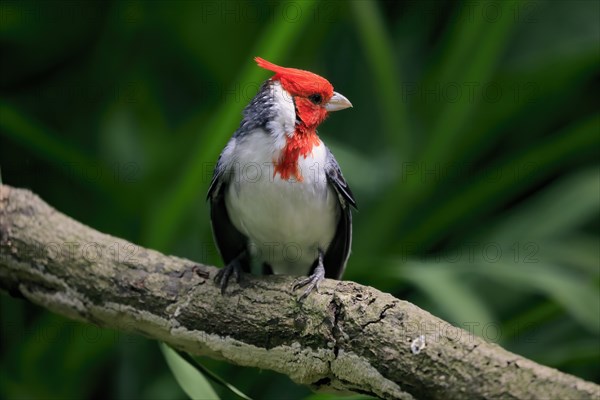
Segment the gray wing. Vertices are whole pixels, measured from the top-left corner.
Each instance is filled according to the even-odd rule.
[[[226,207],[224,194],[228,187],[231,177],[222,161],[222,153],[218,160],[209,189],[208,188],[207,198],[210,202],[211,214],[211,224],[213,234],[217,247],[226,266],[234,259],[247,249],[248,238],[237,230],[230,220]],[[249,258],[245,257],[241,260],[242,269],[246,272],[250,272]]]
[[[356,202],[353,194],[343,176],[337,162],[328,149],[328,163],[325,168],[325,171],[328,183],[333,187],[338,197],[341,210],[341,215],[337,226],[335,235],[325,254],[324,259],[325,274],[326,278],[339,279],[342,277],[350,253],[352,238],[352,218],[351,207],[357,209]]]
[[[272,100],[271,90],[272,80],[266,80],[257,94],[244,110],[244,116],[238,128],[222,152],[218,160],[208,192],[207,197],[210,201],[212,230],[215,241],[226,266],[247,249],[248,238],[237,230],[231,222],[225,205],[224,196],[230,182],[232,173],[223,160],[223,154],[227,155],[226,159],[233,159],[233,152],[236,145],[236,141],[243,137],[257,128],[266,128],[267,123],[274,118],[274,110],[271,106]],[[244,271],[249,272],[249,255],[240,260]]]

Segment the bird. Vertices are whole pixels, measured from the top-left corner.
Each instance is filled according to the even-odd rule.
[[[353,107],[348,99],[335,91],[328,80],[314,73],[304,70],[279,66],[259,57],[254,58],[258,66],[275,74],[260,86],[256,95],[245,108],[239,128],[235,131],[218,158],[207,194],[213,237],[225,265],[215,276],[214,281],[224,295],[230,278],[234,277],[239,284],[241,273],[297,275],[301,277],[294,282],[293,291],[306,287],[298,299],[303,301],[326,278],[341,279],[351,251],[352,235],[352,209],[357,209],[355,198],[333,154],[317,135],[317,127],[333,112]]]

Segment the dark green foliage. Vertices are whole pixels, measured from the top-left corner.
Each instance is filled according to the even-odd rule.
[[[334,115],[320,129],[321,137],[331,146],[361,207],[355,218],[354,248],[345,278],[386,290],[460,326],[533,360],[594,381],[600,374],[599,158],[600,150],[599,87],[600,3],[594,1],[456,2],[449,1],[395,2],[343,1],[262,3],[195,1],[59,2],[7,1],[0,2],[0,162],[2,182],[31,189],[59,210],[95,228],[156,249],[221,266],[210,232],[205,194],[217,155],[239,122],[242,109],[268,74],[254,65],[253,56],[322,74],[353,103],[354,108]],[[0,398],[184,398],[154,342],[68,321],[20,301],[1,296]],[[206,359],[206,365],[254,398],[302,398],[310,392],[271,372],[249,370]]]

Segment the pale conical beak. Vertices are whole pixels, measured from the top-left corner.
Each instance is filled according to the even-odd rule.
[[[325,109],[330,112],[337,111],[348,108],[352,106],[351,102],[344,96],[336,92],[334,92],[329,102],[325,104]]]

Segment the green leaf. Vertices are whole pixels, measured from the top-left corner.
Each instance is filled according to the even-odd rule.
[[[442,263],[438,264],[410,262],[407,266],[399,267],[397,275],[412,281],[434,300],[439,308],[456,320],[463,321],[489,318],[480,304],[481,300],[470,294],[468,285],[462,286],[456,283],[462,279],[479,277],[495,281],[514,289],[520,288],[528,292],[538,292],[555,301],[567,310],[569,314],[590,331],[596,333],[600,332],[600,297],[597,286],[585,278],[565,268],[538,260],[535,255],[528,262],[510,262],[503,259],[496,262],[475,259],[469,264],[460,263],[454,264]],[[468,319],[458,313],[465,314]],[[474,254],[480,253],[474,250]]]
[[[400,276],[404,279],[412,282],[435,303],[436,307],[453,323],[460,326],[466,323],[476,322],[479,327],[496,320],[493,313],[465,282],[462,272],[454,269],[452,265],[444,263],[440,264],[410,262],[397,269]]]
[[[244,400],[252,400],[251,398],[232,385],[230,384],[197,361],[190,355],[188,353],[170,348],[163,343],[161,345],[165,346],[176,354],[182,361],[196,369],[200,375],[205,376],[211,380],[215,383],[223,387],[236,396]]]
[[[500,262],[485,268],[470,268],[472,273],[477,274],[503,282],[511,287],[522,286],[529,290],[534,289],[553,299],[567,310],[571,316],[577,320],[590,331],[596,333],[600,333],[600,294],[597,286],[584,277],[579,276],[564,268],[548,263],[520,263]]]
[[[449,27],[449,40],[443,48],[439,65],[420,84],[424,87],[433,87],[440,82],[472,82],[485,83],[491,78],[508,42],[514,24],[510,18],[502,18],[494,23],[487,22],[483,19],[476,19],[475,23],[451,23]],[[419,174],[405,176],[390,186],[391,190],[383,199],[376,212],[363,229],[369,232],[380,232],[380,235],[372,235],[364,240],[360,245],[373,251],[381,246],[379,238],[391,236],[397,228],[398,223],[414,210],[411,205],[421,203],[436,188],[429,182],[424,184]],[[467,95],[454,102],[444,102],[444,108],[433,110],[431,132],[425,147],[421,149],[418,161],[431,168],[438,163],[443,163],[451,158],[461,142],[461,136],[466,131],[465,127],[477,108],[477,103],[469,100]],[[457,4],[454,11],[459,14],[464,11],[461,5]],[[398,207],[398,198],[404,199],[405,207]],[[469,58],[469,62],[465,64],[465,58]]]
[[[571,266],[579,271],[584,273],[597,280],[600,279],[599,257],[600,251],[600,242],[598,237],[578,234],[576,235],[571,234],[567,237],[548,241],[541,241],[539,246],[545,250],[540,256],[543,260],[551,260],[560,265],[566,265]]]
[[[409,115],[405,104],[401,98],[400,82],[402,81],[402,74],[394,58],[394,46],[390,37],[385,30],[385,25],[378,7],[378,3],[370,1],[350,1],[358,30],[366,56],[366,61],[369,62],[373,71],[373,75],[377,82],[376,88],[379,92],[379,106],[381,107],[384,126],[384,133],[388,142],[393,148],[396,155],[402,159],[410,159],[413,150],[412,133],[409,127]]]
[[[484,18],[477,18],[474,23],[460,23],[458,19],[453,25],[449,43],[445,48],[444,59],[439,72],[433,74],[432,79],[425,83],[428,88],[434,82],[445,84],[452,82],[469,82],[479,84],[486,84],[493,75],[498,62],[509,42],[510,35],[514,27],[514,19],[505,17],[493,22],[488,21]],[[480,102],[470,101],[469,96],[462,96],[459,100],[446,102],[436,117],[426,146],[420,160],[429,164],[445,162],[452,159],[457,147],[462,145],[462,137],[468,129],[468,122]],[[483,7],[495,3],[491,1],[484,1]],[[459,4],[457,12],[464,12]],[[412,178],[409,183],[413,184],[418,183]],[[512,4],[507,1],[503,4]],[[466,64],[465,59],[469,60]]]
[[[212,399],[219,399],[219,397],[203,374],[199,372],[196,368],[185,360],[175,351],[163,343],[160,343],[160,347],[169,367],[178,383],[181,387],[191,399],[205,400]]]
[[[17,142],[49,163],[64,169],[74,166],[80,170],[93,171],[100,169],[107,170],[106,166],[101,165],[91,157],[85,154],[72,144],[61,139],[59,135],[51,131],[41,124],[36,122],[31,116],[24,113],[18,108],[4,101],[0,101],[0,134]],[[94,185],[108,192],[118,193],[118,189],[112,180],[102,176],[94,180]],[[80,181],[86,184],[91,183],[81,174],[72,174],[76,178],[85,178]]]
[[[504,218],[501,224],[493,228],[492,240],[506,243],[523,239],[538,239],[562,236],[589,221],[600,211],[600,171],[596,167],[578,173],[563,179],[516,210],[508,218]]]
[[[455,192],[437,207],[429,210],[427,215],[418,221],[396,242],[401,244],[411,242],[418,248],[428,245],[441,237],[452,228],[473,219],[482,212],[506,201],[520,192],[560,169],[565,160],[573,160],[597,147],[600,142],[600,138],[597,134],[600,121],[600,114],[594,114],[590,117],[581,120],[547,138],[544,142],[507,156],[504,161],[491,167],[490,171],[503,171],[504,175],[499,179],[490,179],[489,171],[484,171],[477,176],[462,189]]]
[[[375,160],[370,159],[352,148],[342,143],[332,140],[328,140],[328,146],[335,156],[350,186],[355,193],[360,192],[373,196],[385,189],[386,186],[395,180],[398,171],[397,164],[397,160],[383,157]]]

